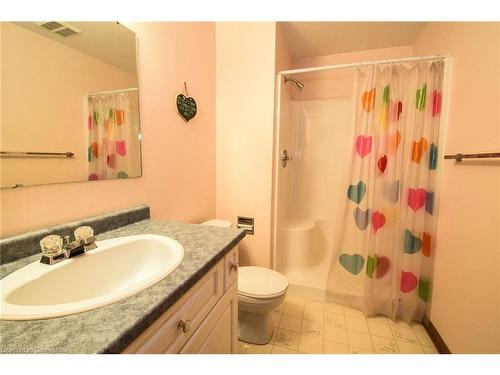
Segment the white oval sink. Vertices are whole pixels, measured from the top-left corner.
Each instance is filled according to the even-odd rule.
[[[184,255],[183,246],[178,242],[165,236],[145,234],[122,237],[96,242],[97,248],[86,253],[63,261],[54,265],[48,265],[34,262],[12,273],[0,281],[0,320],[29,320],[65,316],[102,307],[130,296],[156,283],[175,270],[182,260]]]

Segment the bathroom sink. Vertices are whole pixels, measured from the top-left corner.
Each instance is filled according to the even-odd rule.
[[[37,261],[17,270],[0,281],[0,320],[31,320],[65,316],[102,307],[121,300],[149,287],[161,280],[177,268],[184,256],[184,249],[180,243],[165,236],[145,234],[122,237],[100,241],[96,241],[97,248],[78,256],[63,261],[54,265],[46,265]]]

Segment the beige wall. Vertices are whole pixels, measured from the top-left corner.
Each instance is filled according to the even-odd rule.
[[[88,136],[84,103],[87,93],[93,92],[137,87],[137,77],[114,66],[104,63],[81,52],[28,30],[12,23],[4,22],[1,45],[5,52],[1,61],[3,81],[1,89],[3,93],[2,112],[1,149],[7,151],[74,152],[75,158],[1,158],[1,186],[27,185],[87,180],[89,175],[87,158]]]
[[[434,282],[430,318],[453,353],[500,353],[500,166],[500,161],[467,161],[460,165],[448,160],[443,163],[437,246],[434,273]],[[414,44],[415,55],[447,53],[453,57],[449,116],[445,149],[441,154],[500,151],[500,23],[429,23],[423,30]]]
[[[215,213],[215,23],[132,23],[127,25],[138,34],[139,42],[139,78],[142,134],[143,138],[143,178],[36,186],[19,189],[0,189],[1,215],[0,225],[2,237],[75,219],[141,204],[150,204],[152,211],[152,217],[197,222],[213,217]],[[175,96],[183,91],[183,81],[187,82],[189,94],[196,99],[198,106],[198,115],[187,124],[177,114],[174,102]]]
[[[216,108],[217,129],[216,134],[217,165],[216,169],[217,191],[216,197],[217,217],[235,223],[238,216],[247,216],[255,218],[255,235],[246,237],[240,246],[240,263],[264,266],[270,266],[270,238],[271,190],[274,104],[275,44],[275,22],[251,23],[229,23],[223,22],[216,25],[216,98]]]

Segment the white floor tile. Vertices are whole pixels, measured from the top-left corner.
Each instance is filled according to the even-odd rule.
[[[324,342],[324,347],[323,352],[326,354],[349,354],[349,349],[347,345],[337,343],[326,340]]]
[[[293,350],[298,350],[299,339],[299,335],[298,333],[282,329],[279,329],[276,338],[274,342],[274,345],[285,347],[285,348]]]
[[[339,304],[334,303],[326,302],[324,306],[325,311],[327,311],[339,313],[344,314],[344,306]]]
[[[425,353],[428,354],[440,354],[434,346],[428,346],[422,345],[422,347]]]
[[[247,344],[247,349],[245,354],[270,354],[272,350],[273,346],[272,344],[260,345],[251,344]]]
[[[369,333],[372,335],[385,337],[390,338],[392,339],[393,337],[392,331],[389,325],[387,324],[382,324],[374,322],[368,321],[368,323]]]
[[[345,328],[346,326],[345,319],[345,315],[343,314],[338,313],[334,312],[325,312],[325,325],[330,325],[339,328]]]
[[[293,296],[287,296],[286,299],[286,303],[290,303],[298,305],[304,306],[305,302],[306,301],[302,298],[297,297]]]
[[[317,322],[323,324],[324,322],[324,314],[322,310],[313,309],[306,307],[303,314],[303,319],[306,320]]]
[[[238,353],[241,354],[245,354],[245,353],[247,349],[247,345],[249,345],[241,341],[238,341]]]
[[[302,328],[301,330],[301,334],[317,338],[323,339],[324,330],[324,326],[320,323],[315,322],[306,320],[303,320]]]
[[[256,345],[238,341],[238,353],[243,354],[348,354],[368,354],[372,353],[387,354],[434,354],[438,353],[424,327],[418,323],[409,324],[403,321],[394,321],[383,316],[377,316],[365,317],[361,311],[333,303],[324,302],[319,299],[309,299],[305,296],[292,295],[286,297],[286,301],[273,311],[273,317],[276,327],[270,342],[265,345]]]
[[[419,342],[422,346],[434,346],[433,342],[432,341],[426,331],[414,330],[415,335],[416,335]]]
[[[286,302],[284,307],[283,314],[284,315],[291,316],[297,318],[302,318],[304,309],[303,305],[294,304]]]
[[[273,311],[272,313],[273,319],[273,327],[279,327],[282,315],[278,312],[277,311]]]
[[[299,353],[295,350],[288,349],[280,346],[278,346],[274,345],[271,353],[274,354],[297,354]]]
[[[311,300],[310,301],[306,301],[305,306],[305,308],[321,310],[324,310],[324,303],[319,301]]]
[[[370,336],[369,334],[355,331],[348,330],[347,332],[348,344],[350,347],[354,347],[371,351],[373,351],[373,348]]]
[[[280,326],[278,327],[291,331],[299,333],[301,332],[302,319],[293,317],[291,316],[283,315],[280,322]]]
[[[374,352],[369,350],[367,350],[360,348],[355,347],[351,347],[349,348],[350,354],[374,354]]]
[[[398,341],[403,341],[409,343],[415,344],[419,344],[418,341],[417,337],[414,332],[411,328],[400,327],[392,326],[391,329],[393,333],[394,338]]]
[[[347,337],[347,332],[345,328],[336,328],[338,327],[330,326],[326,325],[324,328],[324,338],[327,340],[338,343],[347,345],[348,344]]]
[[[344,307],[344,312],[346,316],[349,316],[362,319],[365,319],[365,317],[362,311],[361,310],[357,310],[349,307]]]
[[[413,322],[411,322],[410,325],[416,332],[418,330],[426,332],[425,328],[424,327],[421,323]]]
[[[389,325],[392,327],[399,327],[413,329],[411,324],[410,324],[406,322],[401,320],[397,320],[395,321],[391,319],[388,319]]]
[[[371,322],[381,324],[389,325],[389,319],[384,316],[378,315],[376,316],[365,317],[368,322]]]
[[[372,334],[371,338],[372,342],[375,352],[379,353],[388,354],[397,354],[399,353],[397,343],[393,340],[395,339],[385,337],[373,336]]]
[[[365,319],[361,319],[352,317],[347,315],[345,319],[346,323],[346,329],[365,333],[369,333],[368,326],[368,325]]]
[[[300,338],[299,343],[299,347],[298,351],[302,353],[313,354],[322,354],[323,352],[323,339],[308,336],[304,335],[301,335]]]
[[[406,342],[398,341],[397,344],[399,348],[400,353],[403,354],[424,354],[424,352],[422,346],[418,344],[415,344]]]

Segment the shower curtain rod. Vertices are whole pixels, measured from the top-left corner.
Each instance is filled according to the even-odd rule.
[[[120,93],[121,92],[135,91],[139,89],[137,88],[131,88],[127,89],[122,89],[109,91],[97,92],[93,93],[89,93],[88,96],[94,96],[104,94]]]
[[[439,60],[444,59],[450,55],[430,55],[428,56],[409,57],[403,58],[389,59],[368,61],[364,61],[355,63],[341,64],[332,65],[316,67],[295,69],[289,70],[281,71],[277,73],[278,75],[303,73],[330,70],[343,69],[348,68],[359,67],[367,65],[380,64],[387,64],[403,62],[407,62],[429,60]]]

